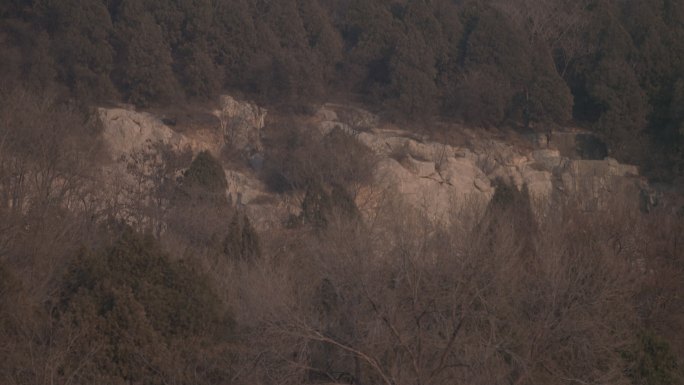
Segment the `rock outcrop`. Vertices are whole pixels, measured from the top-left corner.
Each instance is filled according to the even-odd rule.
[[[378,127],[359,129],[343,118],[338,106],[327,104],[316,115],[323,135],[336,127],[356,138],[380,157],[376,173],[376,181],[397,192],[411,205],[425,210],[428,215],[439,220],[453,208],[467,204],[488,202],[494,191],[494,185],[499,181],[513,185],[522,190],[524,185],[533,199],[549,201],[561,197],[575,197],[589,210],[599,209],[610,199],[623,198],[638,205],[640,191],[646,185],[635,166],[621,164],[612,158],[593,159],[603,152],[600,141],[591,139],[591,135],[580,131],[545,135],[545,141],[530,141],[528,146],[516,146],[485,134],[464,128],[459,128],[468,139],[467,146],[453,146],[428,140],[399,129]],[[377,118],[366,117],[364,121],[377,122]],[[583,154],[589,154],[589,159],[581,159]]]
[[[221,110],[215,112],[221,121],[220,126],[195,128],[183,133],[177,132],[160,118],[150,113],[121,108],[99,108],[98,113],[103,126],[102,136],[112,161],[103,171],[102,176],[110,187],[113,205],[119,207],[120,216],[133,224],[141,224],[142,220],[132,219],[132,215],[151,200],[159,174],[164,167],[164,150],[176,155],[183,154],[193,156],[202,151],[208,151],[216,157],[220,157],[223,146],[228,145],[245,153],[261,151],[260,132],[264,125],[266,110],[248,102],[240,102],[228,96],[221,98]],[[287,203],[273,197],[256,175],[248,171],[241,171],[225,168],[228,185],[226,195],[234,204],[238,204],[253,220],[255,226],[262,229],[279,223],[289,209]]]
[[[220,128],[225,144],[236,150],[241,152],[247,155],[251,155],[262,151],[261,134],[261,129],[264,127],[267,110],[256,105],[250,102],[239,101],[228,95],[220,97],[220,109],[213,112],[220,119]]]
[[[139,151],[144,151],[150,143],[162,143],[177,149],[190,145],[185,137],[177,133],[164,124],[160,119],[148,113],[118,108],[111,109],[99,108],[99,117],[103,124],[102,136],[112,157],[117,160],[123,155],[132,154]]]
[[[527,190],[534,199],[550,201],[564,197],[577,197],[587,210],[600,209],[610,199],[623,198],[638,205],[645,184],[636,167],[622,164],[611,158],[591,159],[601,154],[602,148],[580,131],[543,135],[546,140],[532,140],[515,145],[482,131],[457,128],[465,139],[463,145],[450,145],[429,140],[422,136],[392,127],[379,127],[379,120],[375,115],[354,107],[326,104],[318,111],[314,118],[323,135],[337,128],[353,137],[376,154],[379,159],[375,172],[375,185],[399,195],[407,202],[438,221],[454,209],[467,204],[484,206],[490,200],[499,181]],[[226,96],[221,98],[221,109],[214,112],[221,122],[218,127],[206,127],[178,132],[150,113],[118,108],[98,110],[105,129],[102,134],[113,159],[112,166],[102,174],[111,180],[114,191],[119,191],[122,206],[147,199],[152,193],[155,169],[161,166],[160,150],[194,154],[206,150],[219,157],[223,146],[228,145],[246,155],[250,161],[262,151],[260,136],[267,110],[253,104]],[[246,168],[239,170],[225,168],[228,187],[225,195],[247,212],[257,228],[264,229],[278,224],[290,214],[296,214],[297,205],[289,202],[288,197],[270,193],[253,170]],[[590,159],[582,159],[582,152],[590,153]]]
[[[198,129],[182,134],[177,132],[164,123],[162,119],[150,113],[136,111],[132,109],[112,108],[113,109],[100,108],[98,111],[100,120],[103,124],[102,136],[111,156],[115,160],[137,153],[149,153],[156,150],[150,149],[161,145],[170,149],[175,152],[190,151],[195,154],[207,150],[215,156],[220,155],[221,146],[219,132],[213,127]]]

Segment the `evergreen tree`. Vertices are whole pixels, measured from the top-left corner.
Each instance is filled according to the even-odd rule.
[[[58,322],[52,331],[54,340],[70,344],[55,373],[72,376],[67,380],[79,383],[162,383],[171,378],[181,383],[210,384],[211,375],[226,375],[227,369],[210,364],[208,346],[219,348],[231,337],[233,321],[203,278],[179,262],[171,261],[152,239],[139,236],[126,228],[119,238],[112,241],[111,245],[95,252],[84,251],[70,262],[61,284],[61,290],[54,312]],[[208,375],[197,368],[205,365],[212,365]]]
[[[100,99],[113,96],[114,88],[109,77],[113,69],[114,57],[114,50],[110,43],[110,38],[113,31],[112,22],[108,10],[100,0],[66,0],[62,1],[40,0],[35,3],[36,10],[40,13],[41,23],[45,26],[52,37],[54,57],[58,67],[60,80],[69,87],[76,96],[85,99]]]
[[[239,261],[253,261],[261,256],[258,234],[252,226],[247,215],[241,212],[235,212],[229,225],[227,234],[223,242],[223,253],[231,259]]]
[[[152,15],[144,6],[143,0],[122,0],[118,7],[116,20],[114,24],[117,36],[118,59],[117,61],[116,80],[128,100],[139,105],[146,105],[153,102],[170,99],[178,96],[178,84],[172,70],[172,60],[169,46],[163,37],[162,31]]]
[[[216,5],[210,37],[212,45],[216,51],[216,62],[222,69],[226,84],[233,87],[246,88],[252,78],[253,67],[258,66],[257,53],[259,46],[257,31],[253,15],[253,10],[248,0],[235,0],[231,1],[221,1]]]
[[[619,11],[614,4],[603,3],[591,12],[594,18],[591,24],[593,30],[590,34],[598,38],[598,50],[596,54],[576,63],[571,70],[570,76],[575,96],[575,119],[591,124],[592,128],[602,134],[611,146],[613,155],[631,161],[643,160],[643,133],[650,111],[647,95],[641,87],[632,59],[636,51],[631,37],[626,31],[617,16]]]
[[[227,183],[224,170],[218,161],[207,151],[202,151],[194,159],[187,170],[183,174],[181,181],[181,188],[185,195],[196,201],[204,201],[216,203],[221,203],[225,201]]]
[[[222,75],[214,60],[212,41],[210,37],[212,33],[213,11],[210,0],[183,0],[175,2],[161,2],[151,1],[148,6],[162,30],[164,39],[170,47],[173,60],[173,68],[187,95],[204,97],[216,95],[222,83]]]
[[[199,40],[185,43],[177,49],[177,53],[178,59],[177,64],[180,80],[185,91],[188,96],[209,97],[217,95],[223,82],[223,74],[220,69],[216,64],[211,54],[206,40]]]
[[[466,29],[464,36],[462,58],[464,78],[456,96],[461,108],[460,115],[469,120],[483,124],[499,124],[505,121],[515,108],[514,99],[523,96],[532,76],[532,50],[522,31],[518,30],[499,10],[486,5],[473,4],[464,10]]]
[[[363,93],[367,94],[372,102],[382,101],[387,91],[387,87],[390,82],[390,62],[396,42],[401,33],[401,26],[391,12],[391,2],[387,0],[372,1],[356,0],[351,0],[348,8],[345,32],[346,43],[349,47],[349,54],[345,63],[345,70],[350,86]]]
[[[425,118],[433,115],[437,110],[438,89],[435,81],[437,74],[435,67],[435,54],[431,48],[418,31],[412,28],[408,29],[396,44],[396,49],[390,61],[390,98],[387,103],[404,117],[412,119]]]
[[[299,11],[305,28],[309,48],[315,56],[315,61],[314,65],[320,69],[320,78],[321,86],[316,88],[326,89],[335,78],[337,64],[342,60],[343,54],[342,50],[343,46],[341,35],[334,27],[328,14],[320,4],[318,0],[299,0]]]

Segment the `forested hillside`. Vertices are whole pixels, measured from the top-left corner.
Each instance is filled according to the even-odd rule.
[[[684,0],[0,0],[0,385],[594,385],[684,385],[684,200],[676,187],[684,173]]]
[[[387,112],[395,119],[420,120],[436,116],[458,119],[481,126],[518,125],[541,128],[572,123],[597,131],[610,143],[614,157],[644,165],[653,178],[668,180],[682,173],[684,137],[684,3],[675,0],[605,1],[589,0],[370,0],[183,0],[164,2],[143,0],[5,0],[0,5],[0,51],[4,86],[19,79],[27,88],[42,88],[54,81],[80,100],[97,101],[122,99],[141,106],[210,97],[224,90],[239,91],[270,103],[295,105],[326,98],[360,101]]]

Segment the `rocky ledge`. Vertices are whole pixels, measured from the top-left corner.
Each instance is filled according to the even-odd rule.
[[[486,204],[492,197],[497,183],[506,183],[528,191],[532,199],[553,203],[554,199],[577,198],[587,210],[599,210],[608,200],[621,199],[629,204],[642,204],[648,187],[636,166],[621,164],[611,157],[586,159],[580,147],[588,134],[577,130],[547,133],[526,139],[521,135],[514,144],[483,131],[461,127],[454,128],[464,140],[462,145],[440,143],[395,127],[382,126],[376,116],[364,110],[343,105],[327,104],[320,108],[313,119],[322,134],[338,129],[354,137],[377,155],[374,186],[395,193],[408,203],[425,211],[429,216],[438,220],[453,209],[466,204]],[[221,98],[220,106],[215,112],[217,126],[180,132],[155,115],[130,109],[100,109],[99,114],[104,126],[103,138],[112,156],[112,166],[105,175],[119,175],[114,180],[119,184],[141,184],[131,174],[142,175],[152,173],[150,162],[131,164],[131,160],[142,154],[154,155],[162,147],[171,151],[196,153],[206,150],[216,155],[220,154],[224,146],[236,148],[248,156],[259,156],[262,150],[260,138],[267,111],[253,103],[241,101],[227,96]],[[278,223],[297,210],[290,197],[270,193],[259,179],[255,171],[248,168],[238,170],[224,165],[229,187],[226,193],[234,202],[238,198],[258,227],[264,228]],[[140,198],[124,195],[117,198],[124,201]]]

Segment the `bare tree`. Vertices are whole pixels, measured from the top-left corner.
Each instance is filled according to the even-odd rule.
[[[438,227],[406,207],[394,206],[393,214],[381,215],[371,229],[335,221],[318,239],[298,239],[291,255],[281,255],[277,267],[263,268],[253,279],[241,280],[242,289],[270,299],[262,311],[245,304],[254,317],[244,321],[256,326],[254,357],[260,357],[257,374],[280,373],[276,381],[289,384],[304,381],[352,381],[356,383],[413,384],[446,384],[621,383],[627,383],[619,350],[626,348],[634,336],[635,315],[632,300],[635,290],[635,271],[627,258],[615,253],[606,241],[609,236],[602,223],[567,206],[556,216],[537,223],[545,238],[536,238],[531,248],[519,247],[515,227],[526,224],[500,210],[492,213],[503,217],[491,226],[456,226],[449,229]]]
[[[564,76],[567,69],[572,62],[578,58],[587,55],[597,48],[591,44],[592,40],[586,38],[585,34],[592,20],[587,8],[590,2],[586,0],[577,1],[567,0],[516,0],[512,1],[497,1],[496,6],[504,12],[517,25],[528,32],[534,43],[543,43],[555,53],[560,75]]]

